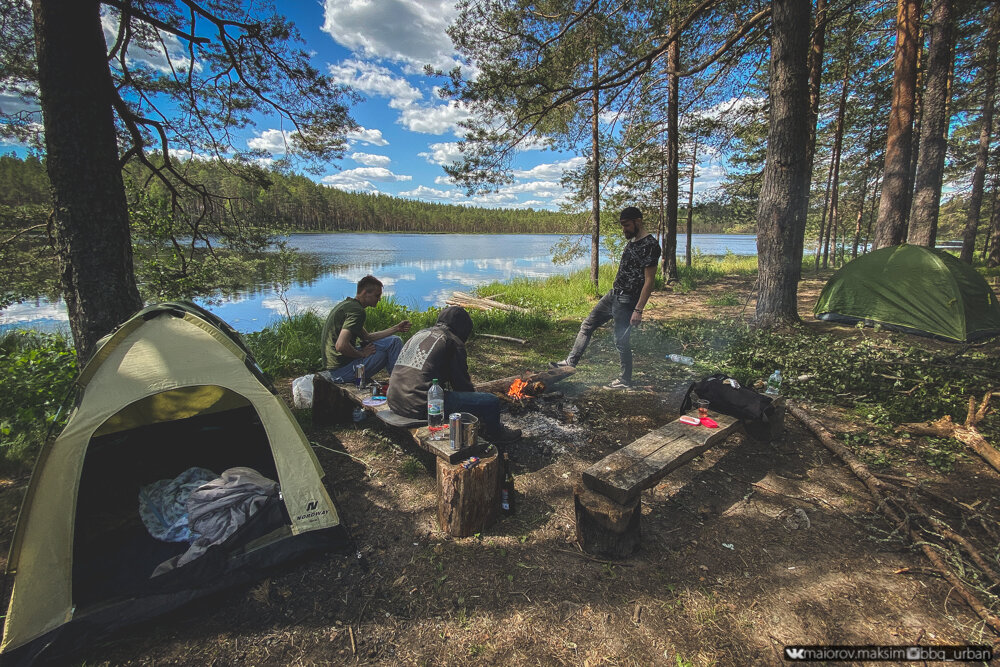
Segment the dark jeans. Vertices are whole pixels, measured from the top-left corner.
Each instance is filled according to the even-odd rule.
[[[638,300],[638,295],[616,294],[612,289],[602,297],[582,323],[573,347],[566,361],[575,366],[581,360],[595,330],[613,318],[615,346],[619,354],[621,370],[620,379],[627,384],[631,384],[632,368],[632,352],[630,346],[630,320]]]
[[[446,416],[454,412],[468,412],[479,417],[481,430],[485,438],[498,434],[501,430],[500,415],[500,400],[495,394],[481,392],[465,392],[445,391],[444,411]]]

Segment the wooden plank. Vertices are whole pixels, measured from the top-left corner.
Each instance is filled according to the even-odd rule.
[[[640,494],[643,489],[653,486],[662,478],[725,439],[741,426],[741,420],[709,411],[710,415],[720,426],[716,429],[684,424],[676,420],[642,437],[598,462],[583,472],[582,477],[586,486],[621,504],[626,504]]]
[[[489,442],[479,435],[477,445],[473,447],[464,447],[458,450],[452,450],[450,446],[450,439],[447,424],[442,432],[444,438],[440,440],[432,440],[430,432],[426,426],[410,430],[415,442],[423,449],[433,454],[440,459],[451,464],[457,463],[472,456],[478,456],[489,446]]]

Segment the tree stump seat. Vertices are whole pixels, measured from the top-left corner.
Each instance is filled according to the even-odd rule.
[[[349,421],[354,407],[361,407],[378,418],[390,428],[406,432],[416,445],[435,456],[439,522],[441,529],[456,537],[464,537],[481,531],[494,523],[499,515],[500,489],[503,479],[503,462],[497,455],[497,451],[480,435],[475,446],[452,450],[446,427],[442,437],[436,440],[426,426],[426,421],[406,418],[393,413],[385,403],[378,406],[367,406],[362,403],[371,394],[351,384],[336,384],[317,374],[314,378],[313,407],[313,423],[319,425]],[[467,469],[460,464],[471,456],[481,457],[477,465]]]
[[[655,486],[661,479],[743,428],[742,420],[710,411],[708,415],[719,424],[719,428],[712,429],[675,420],[641,437],[630,444],[610,454],[584,471],[574,490],[577,539],[584,551],[597,555],[623,559],[638,550],[641,536],[640,521],[642,490]],[[776,418],[770,423],[771,437],[777,436],[783,427],[784,399],[778,396],[775,400]],[[690,415],[698,416],[694,410]]]

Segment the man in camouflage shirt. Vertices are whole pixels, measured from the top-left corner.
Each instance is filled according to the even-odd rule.
[[[620,357],[621,376],[609,384],[607,388],[627,390],[631,388],[632,364],[632,353],[630,345],[630,330],[641,323],[643,310],[654,286],[656,270],[661,253],[658,240],[643,228],[642,212],[636,207],[627,207],[620,213],[620,223],[627,242],[612,289],[602,297],[583,322],[572,349],[566,359],[558,362],[552,362],[551,366],[576,366],[583,356],[595,329],[613,319],[615,345]]]

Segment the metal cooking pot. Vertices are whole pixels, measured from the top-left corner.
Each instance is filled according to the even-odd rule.
[[[457,429],[450,427],[451,450],[456,450],[476,446],[478,439],[478,434],[480,423],[479,419],[476,415],[466,412],[462,412]]]

